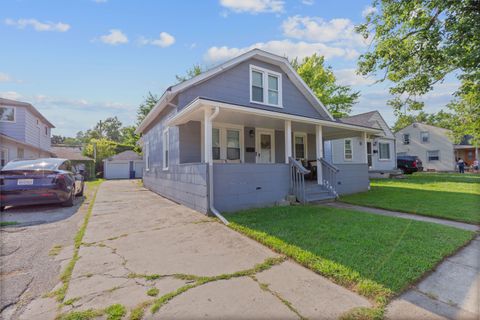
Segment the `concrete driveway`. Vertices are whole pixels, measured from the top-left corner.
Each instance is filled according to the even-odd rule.
[[[145,311],[144,318],[152,319],[161,318],[277,318],[288,319],[292,318],[329,319],[336,318],[355,307],[370,306],[370,302],[364,298],[282,257],[258,243],[199,213],[161,197],[143,188],[133,181],[107,181],[100,186],[91,216],[65,298],[69,305],[63,305],[59,311],[57,302],[50,298],[39,298],[30,304],[20,318],[25,319],[53,319],[58,313],[94,309],[101,310],[113,304],[122,304],[130,312],[135,309]],[[159,310],[152,314],[150,310],[156,304]],[[170,292],[170,299],[158,299]],[[68,250],[60,255],[68,256]]]

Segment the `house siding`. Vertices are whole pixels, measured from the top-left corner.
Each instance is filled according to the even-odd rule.
[[[254,59],[249,59],[232,68],[221,73],[178,94],[178,108],[180,110],[196,98],[203,97],[264,110],[279,112],[319,119],[329,119],[328,115],[322,110],[317,110],[305,97],[290,80],[284,72],[278,66],[270,64]],[[254,65],[260,67],[282,74],[282,98],[283,108],[273,107],[250,102],[250,65]]]
[[[201,156],[201,139],[202,135],[201,128],[201,122],[197,121],[192,121],[185,124],[179,126],[179,144],[180,142],[179,159],[180,163],[189,163],[200,162],[202,161]]]
[[[443,129],[419,123],[415,123],[402,129],[395,134],[397,141],[397,154],[400,153],[419,157],[423,163],[424,170],[447,171],[455,171],[455,163],[454,148],[452,140],[448,135],[448,130]],[[438,149],[440,157],[440,161],[428,161],[427,155],[427,151],[433,151]],[[429,142],[425,143],[421,143],[421,131],[429,131]],[[406,132],[410,135],[410,144],[407,145],[403,144],[403,136]]]
[[[25,118],[26,116],[26,108],[17,106],[14,106],[15,110],[15,122],[0,122],[0,133],[1,133],[15,139],[20,141],[25,142],[25,136],[26,128],[25,130],[26,122]],[[5,105],[8,106],[10,105]]]
[[[222,212],[232,212],[249,208],[271,206],[281,199],[285,199],[289,190],[289,166],[286,164],[213,164],[213,170],[214,192],[215,207]]]
[[[368,164],[334,164],[340,170],[337,174],[337,186],[336,186],[338,194],[342,195],[368,191],[369,187]]]

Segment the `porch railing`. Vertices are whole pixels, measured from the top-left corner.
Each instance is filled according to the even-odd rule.
[[[289,158],[290,170],[290,193],[296,196],[297,200],[303,204],[306,203],[305,188],[305,175],[311,172],[305,168],[300,162],[292,158]]]
[[[324,187],[337,198],[338,198],[338,194],[336,189],[337,183],[337,174],[340,170],[335,166],[322,158],[317,161],[321,164],[322,176],[322,182]]]

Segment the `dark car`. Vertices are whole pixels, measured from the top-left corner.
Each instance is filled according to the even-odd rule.
[[[421,160],[416,156],[410,156],[406,155],[404,156],[397,156],[397,168],[402,170],[404,174],[411,174],[414,172],[419,172],[423,171],[423,164]]]
[[[54,203],[59,203],[65,206],[73,206],[76,195],[83,196],[84,182],[83,176],[72,171],[73,168],[69,160],[56,158],[44,158],[32,160],[22,160],[12,161],[6,164],[0,171],[0,208],[3,212],[5,206],[17,206]]]

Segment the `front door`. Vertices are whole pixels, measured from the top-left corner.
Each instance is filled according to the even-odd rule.
[[[368,167],[371,168],[372,166],[372,145],[371,141],[368,141],[367,144],[367,155]]]
[[[274,137],[274,130],[260,129],[256,129],[256,163],[275,163]]]

